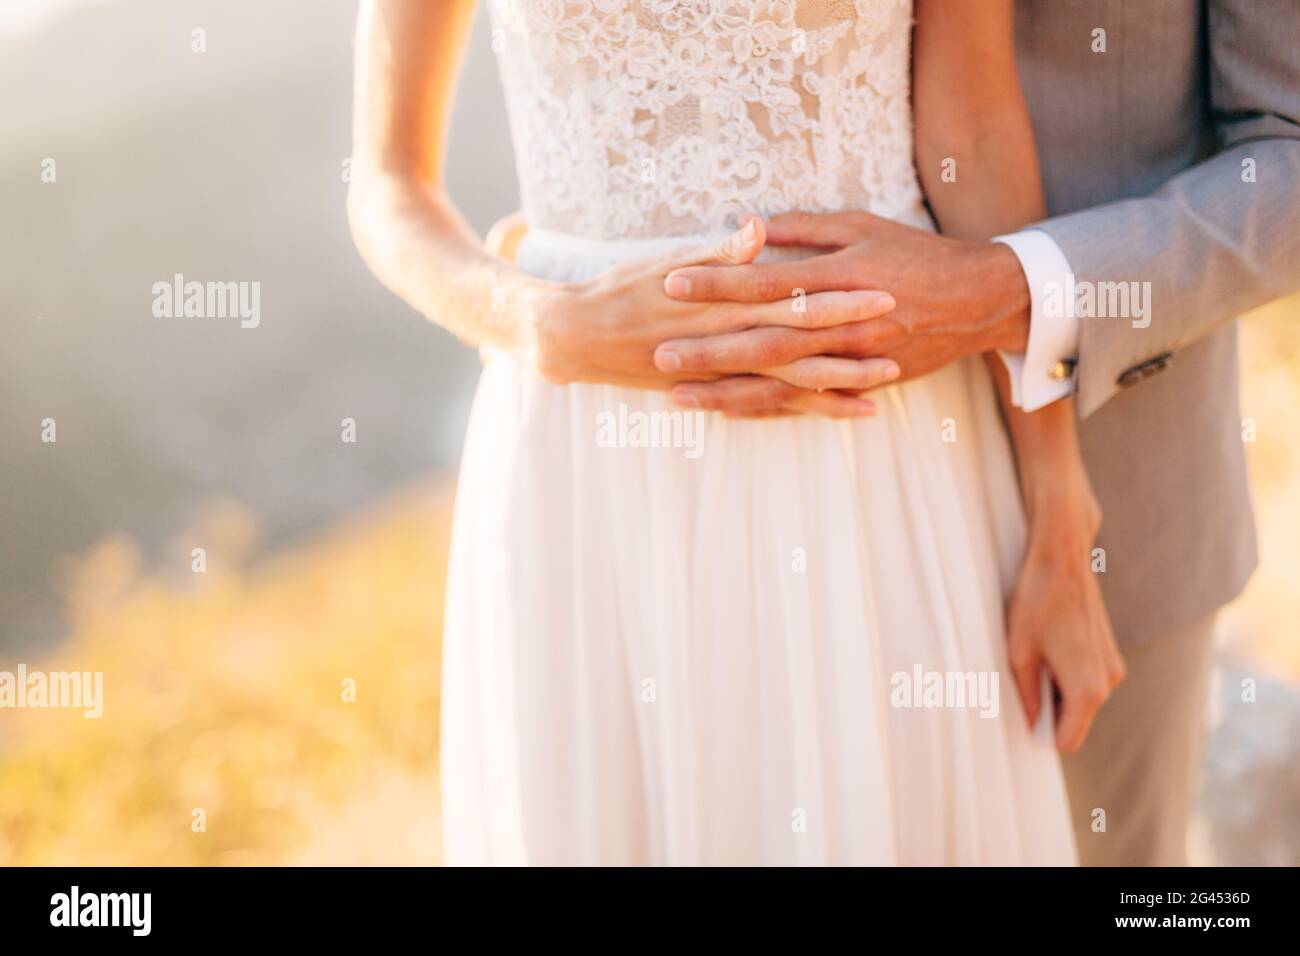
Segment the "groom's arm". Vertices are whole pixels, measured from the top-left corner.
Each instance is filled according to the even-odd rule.
[[[798,263],[746,266],[727,272],[687,269],[690,293],[680,298],[752,301],[788,295],[791,288],[882,288],[898,299],[892,327],[878,322],[839,332],[845,353],[901,358],[905,377],[922,374],[958,357],[995,348],[1036,358],[1026,375],[1047,375],[1058,359],[1076,359],[1079,414],[1091,415],[1119,390],[1164,365],[1165,358],[1255,306],[1300,289],[1300,69],[1300,7],[1292,0],[1212,0],[1210,7],[1211,96],[1223,151],[1176,176],[1150,196],[1105,204],[1043,222],[1017,237],[1050,250],[1037,263],[1021,255],[1022,270],[1005,266],[1017,258],[1004,248],[1000,260],[978,245],[944,246],[945,240],[863,214],[777,217],[768,233],[779,241],[837,247],[832,255]],[[1135,328],[1130,319],[1084,318],[1064,329],[1045,302],[1048,284],[1066,279],[1050,262],[1054,251],[1076,280],[1092,282],[1150,281],[1151,325]],[[687,370],[721,374],[742,369],[750,358],[731,343],[725,352],[706,339],[670,343]],[[1072,385],[1023,380],[1018,390],[1027,409],[1072,392]],[[747,409],[721,399],[724,384],[680,386],[706,405],[741,414]],[[818,349],[816,339],[791,332],[780,344],[779,360],[790,361]],[[1033,309],[1017,304],[1031,298]]]
[[[1090,415],[1123,388],[1164,367],[1169,357],[1251,308],[1300,289],[1300,6],[1293,0],[1215,0],[1209,6],[1210,92],[1222,152],[1174,177],[1150,196],[1109,203],[1045,221],[1034,227],[1056,243],[1074,279],[1105,299],[1106,283],[1140,283],[1129,290],[1149,290],[1139,311],[1131,305],[1125,317],[1034,315],[1028,350],[1036,359],[1019,386],[1027,407],[1035,407],[1034,393],[1052,395],[1047,376],[1057,360],[1077,359],[1077,396],[1080,415]],[[1047,299],[1044,286],[1065,280],[1049,263],[1052,252],[1032,249],[1021,256],[1035,299]],[[1010,240],[1022,254],[1031,234]],[[1055,340],[1044,350],[1034,340],[1049,337]]]

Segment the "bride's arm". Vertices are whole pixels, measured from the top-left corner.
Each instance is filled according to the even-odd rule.
[[[653,356],[659,343],[678,337],[693,338],[781,326],[827,326],[859,322],[893,307],[888,295],[867,291],[817,293],[808,297],[808,309],[795,315],[785,302],[742,306],[676,302],[664,294],[664,277],[675,267],[694,264],[731,265],[753,260],[765,241],[761,224],[745,227],[711,247],[670,252],[661,258],[617,266],[588,281],[562,283],[540,280],[487,253],[444,191],[443,169],[454,90],[472,20],[475,0],[362,0],[356,47],[353,177],[348,199],[349,220],[358,251],[382,282],[417,310],[472,345],[489,344],[508,352],[552,382],[592,381],[646,388],[665,388],[688,375],[656,369]],[[871,401],[847,394],[809,392],[790,399],[793,410],[848,416],[870,413]],[[830,364],[829,388],[853,384],[859,391],[881,383],[888,363],[875,359],[829,363],[819,358],[810,364]],[[800,368],[770,370],[767,374],[797,376]]]
[[[1013,0],[983,0],[978,4],[917,0],[914,63],[915,156],[928,202],[942,232],[960,238],[984,240],[1046,217],[1035,142],[1015,67]],[[1008,609],[1009,651],[1022,699],[1033,722],[1039,708],[1038,675],[1045,660],[1062,691],[1063,709],[1057,735],[1061,749],[1076,750],[1082,743],[1097,707],[1124,674],[1088,557],[1101,517],[1080,456],[1073,399],[1066,399],[1029,414],[1011,405],[1007,371],[994,352],[987,355],[1014,445],[1029,527],[1025,561]]]
[[[960,239],[986,239],[1016,230],[1047,215],[1031,124],[1014,67],[1013,0],[982,0],[978,3],[953,3],[942,0],[917,0],[914,61],[915,159],[927,200],[942,233]],[[1061,480],[1082,472],[1072,399],[1066,398],[1029,415],[1010,405],[1008,374],[995,353],[985,355],[996,380],[1017,452],[1026,507],[1031,521],[1040,504],[1058,500]],[[1096,512],[1089,492],[1078,504],[1080,512]]]
[[[353,176],[348,198],[348,214],[357,248],[380,280],[417,310],[470,344],[490,344],[522,357],[533,350],[531,310],[546,286],[484,252],[478,239],[443,191],[444,156],[455,85],[472,22],[475,0],[368,0],[361,5],[356,42]]]

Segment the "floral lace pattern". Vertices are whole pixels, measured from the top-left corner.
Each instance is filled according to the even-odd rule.
[[[537,227],[601,239],[681,235],[729,228],[740,211],[768,215],[796,209],[827,211],[858,208],[917,224],[928,223],[913,165],[910,96],[911,0],[489,0],[494,22],[493,41],[506,94],[525,215]]]

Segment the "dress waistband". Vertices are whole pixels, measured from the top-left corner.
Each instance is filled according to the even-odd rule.
[[[674,236],[643,238],[605,239],[571,234],[531,227],[521,241],[536,248],[564,255],[584,256],[617,261],[631,261],[660,255],[678,248],[708,245],[719,241],[727,236],[726,232],[703,233]]]

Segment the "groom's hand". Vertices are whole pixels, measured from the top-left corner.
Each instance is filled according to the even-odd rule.
[[[873,414],[875,406],[860,393],[897,378],[898,368],[890,359],[852,359],[829,354],[848,351],[838,346],[848,332],[836,331],[836,325],[856,326],[895,305],[888,295],[864,290],[808,295],[796,303],[680,303],[663,296],[663,278],[668,271],[688,265],[733,266],[752,261],[767,241],[763,222],[755,218],[751,226],[734,235],[720,247],[677,252],[669,255],[647,291],[650,299],[638,305],[628,289],[615,296],[600,325],[607,332],[621,306],[633,305],[633,338],[643,340],[646,369],[634,379],[599,374],[595,380],[648,388],[668,388],[684,376],[672,374],[671,366],[653,367],[650,360],[654,349],[667,335],[714,336],[739,344],[752,363],[734,370],[751,374],[729,375],[712,400],[742,408],[748,417],[806,414],[840,418]],[[513,263],[529,225],[520,211],[495,222],[484,241],[485,251]],[[788,362],[765,362],[764,355],[775,354],[772,343],[785,331],[797,328],[808,332],[806,352]],[[665,307],[679,314],[672,330],[656,335],[654,318]],[[591,337],[580,336],[583,354],[599,351]],[[640,267],[635,263],[611,270],[606,278]],[[702,407],[687,395],[678,399],[684,407]],[[693,322],[686,313],[698,315]]]
[[[858,211],[835,214],[790,213],[767,221],[767,244],[816,247],[826,251],[808,259],[721,267],[689,267],[675,270],[665,278],[665,293],[681,301],[770,302],[828,290],[876,289],[890,292],[898,304],[890,313],[863,323],[821,330],[769,329],[761,340],[745,333],[668,341],[658,346],[655,359],[659,368],[709,378],[748,372],[821,354],[856,358],[879,357],[893,360],[901,369],[901,380],[923,375],[964,356],[999,349],[1023,351],[1027,343],[1030,305],[1028,285],[1016,255],[1003,244],[955,240]],[[762,411],[782,383],[765,382],[760,389],[724,378],[711,382],[691,382],[674,387],[674,398],[684,404],[743,414]]]

